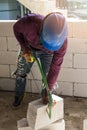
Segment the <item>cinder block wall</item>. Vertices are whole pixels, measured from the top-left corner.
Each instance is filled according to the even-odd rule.
[[[72,21],[74,22],[68,21],[69,28],[68,41],[68,47],[66,56],[65,56],[61,71],[58,79],[59,88],[57,91],[57,93],[63,95],[76,96],[87,97],[87,21]],[[15,82],[15,78],[11,76],[11,73],[16,69],[16,65],[17,55],[19,47],[18,43],[14,36],[12,28],[13,28],[13,24],[17,21],[0,21],[0,90],[14,90]],[[27,82],[26,89],[27,92],[40,92],[41,90],[41,76],[36,64],[37,63],[35,63],[32,68],[32,73],[30,71],[30,73],[27,78]],[[33,76],[32,74],[33,73]]]

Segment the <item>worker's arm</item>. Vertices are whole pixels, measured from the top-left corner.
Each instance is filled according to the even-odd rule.
[[[14,24],[13,29],[15,36],[19,43],[22,49],[26,49],[27,45],[26,47],[26,41],[24,35],[25,30],[26,28],[25,19],[23,19],[25,18],[21,19]]]
[[[59,51],[55,51],[53,57],[49,72],[47,78],[48,85],[50,89],[51,90],[52,90],[55,83],[58,77],[60,71],[64,56],[66,52],[67,46],[67,39],[66,39],[63,45]]]

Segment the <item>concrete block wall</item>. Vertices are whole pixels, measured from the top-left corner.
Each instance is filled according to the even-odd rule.
[[[63,95],[76,96],[87,97],[87,74],[87,32],[87,21],[72,21],[68,20],[69,29],[68,38],[68,47],[67,52],[65,56],[61,71],[60,73],[57,81],[59,85],[59,88],[55,91],[59,94]],[[13,24],[17,21],[0,21],[0,90],[14,90],[15,82],[15,78],[11,76],[11,73],[16,69],[16,65],[17,55],[19,47],[18,43],[14,36],[12,28],[13,28]],[[32,72],[28,75],[27,80],[27,84],[26,91],[31,92],[40,92],[41,90],[41,76],[36,64],[37,63],[35,63],[32,68]],[[32,75],[33,72],[34,78]]]
[[[87,25],[87,21],[68,21],[69,28],[68,41],[68,46],[67,53],[64,59],[63,66],[62,64],[62,69],[59,75],[58,81],[60,86],[58,92],[59,90],[59,93],[66,95],[78,96],[83,97],[87,97],[87,87],[86,89],[87,83],[87,59],[86,61],[87,57],[87,31],[86,33]],[[62,85],[61,83],[62,80]],[[67,87],[66,85],[67,83]]]
[[[14,88],[15,80],[11,78],[11,66],[16,64],[17,56],[18,47],[17,44],[18,44],[15,38],[13,32],[13,28],[12,30],[14,22],[15,21],[11,21],[7,20],[9,21],[0,21],[0,29],[1,27],[0,32],[0,90],[14,90]]]

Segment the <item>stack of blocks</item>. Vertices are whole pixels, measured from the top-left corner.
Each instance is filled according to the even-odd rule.
[[[18,126],[18,130],[65,130],[65,122],[63,118],[64,116],[64,110],[63,103],[63,99],[53,94],[52,97],[54,101],[55,99],[56,103],[53,107],[52,110],[52,114],[50,119],[49,117],[46,110],[48,106],[49,105],[43,105],[42,103],[42,99],[40,99],[30,102],[28,108],[27,114],[27,118],[24,120],[22,120],[18,121],[17,126]],[[26,125],[23,125],[24,124]]]

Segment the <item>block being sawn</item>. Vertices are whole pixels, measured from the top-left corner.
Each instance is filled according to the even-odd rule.
[[[53,94],[52,96],[53,100],[57,101],[56,102],[56,104],[52,109],[52,114],[51,119],[49,118],[46,110],[48,106],[49,105],[43,105],[42,100],[43,99],[40,99],[33,101],[30,103],[29,104],[27,114],[27,118],[28,124],[31,128],[35,130],[40,129],[47,126],[52,123],[61,119],[63,119],[64,114],[63,105],[63,99]]]
[[[62,118],[62,120],[59,120],[51,124],[46,127],[44,127],[41,129],[38,130],[65,130],[65,122]],[[19,130],[34,130],[30,127],[26,126],[27,127],[21,127],[17,129]]]
[[[87,119],[84,119],[83,122],[83,130],[87,130]]]

